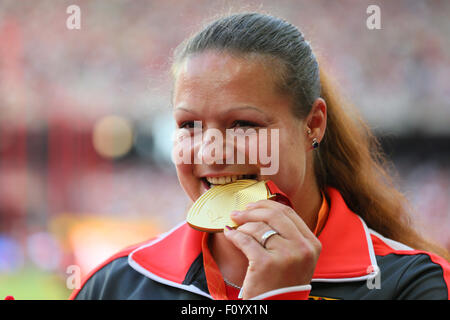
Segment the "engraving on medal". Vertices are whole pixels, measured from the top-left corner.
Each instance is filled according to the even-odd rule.
[[[222,217],[215,211],[208,209],[207,210],[207,215],[211,223],[215,223],[222,219]]]
[[[200,196],[188,212],[187,217],[187,221],[190,226],[201,231],[212,232],[221,232],[227,225],[233,227],[237,226],[235,222],[230,218],[230,212],[234,210],[243,210],[248,203],[257,201],[263,199],[267,199],[268,193],[265,181],[259,181],[247,179],[243,179],[235,182],[213,187]]]

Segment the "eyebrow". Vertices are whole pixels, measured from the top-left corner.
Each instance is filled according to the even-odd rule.
[[[229,109],[223,113],[227,113],[225,114],[238,110],[243,110],[247,109],[254,110],[265,115],[265,113],[263,111],[256,107],[252,106],[241,106],[239,107],[234,108],[230,109]]]
[[[243,110],[247,109],[254,110],[266,116],[266,115],[263,111],[256,107],[248,105],[244,106],[241,106],[229,109],[223,112],[223,114],[227,114],[238,110]],[[195,114],[197,114],[196,112],[188,108],[182,107],[178,107],[173,110],[175,111],[179,110]]]

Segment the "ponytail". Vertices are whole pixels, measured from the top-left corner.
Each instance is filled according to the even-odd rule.
[[[422,238],[414,228],[409,213],[412,209],[404,195],[394,186],[393,179],[395,172],[393,165],[386,158],[377,139],[373,134],[365,121],[356,113],[355,109],[338,94],[331,78],[325,73],[324,68],[320,66],[321,96],[327,104],[327,127],[325,135],[320,147],[315,154],[315,172],[320,189],[324,191],[326,186],[331,186],[339,190],[349,208],[363,218],[368,227],[388,238],[400,242],[416,249],[430,251],[435,253],[449,260],[449,253],[445,249]]]

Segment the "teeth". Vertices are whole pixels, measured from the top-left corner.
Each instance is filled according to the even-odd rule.
[[[250,177],[250,175],[233,175],[231,176],[213,177],[206,177],[206,180],[211,184],[216,185],[220,185],[236,181],[237,180],[242,179],[246,177]]]

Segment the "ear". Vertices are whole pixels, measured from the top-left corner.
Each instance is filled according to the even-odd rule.
[[[310,112],[306,118],[304,122],[306,127],[305,131],[307,135],[307,139],[311,142],[311,146],[314,138],[320,143],[325,133],[327,122],[327,109],[326,102],[321,98],[317,98],[313,104]]]

